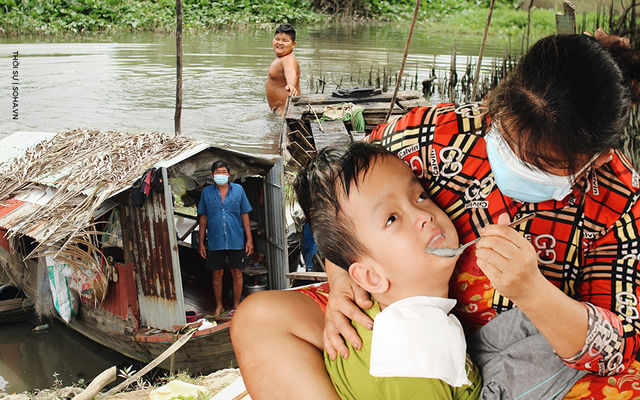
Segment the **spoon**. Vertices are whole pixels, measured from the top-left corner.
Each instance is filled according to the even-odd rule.
[[[462,254],[465,249],[471,245],[479,241],[483,237],[479,237],[457,248],[424,248],[424,251],[434,255],[446,258],[453,258]],[[518,224],[522,223],[531,219],[535,216],[535,213],[531,213],[525,215],[509,224],[508,226],[511,227],[517,226]]]

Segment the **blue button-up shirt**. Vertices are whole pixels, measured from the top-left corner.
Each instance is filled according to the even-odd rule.
[[[229,183],[229,188],[223,204],[221,195],[217,185],[213,184],[204,188],[201,197],[197,212],[207,216],[207,224],[208,250],[237,250],[244,249],[245,245],[244,240],[244,230],[241,215],[250,212],[252,208],[247,198],[242,186],[234,183]]]

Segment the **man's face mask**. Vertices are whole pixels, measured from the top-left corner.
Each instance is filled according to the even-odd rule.
[[[223,185],[227,183],[229,177],[226,175],[214,175],[214,182],[218,185]]]

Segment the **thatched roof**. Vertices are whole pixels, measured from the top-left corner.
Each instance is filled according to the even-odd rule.
[[[86,245],[91,242],[89,236],[97,234],[90,225],[94,212],[110,197],[126,189],[149,168],[162,161],[173,158],[183,152],[202,144],[202,142],[182,136],[169,137],[159,133],[138,133],[103,131],[87,129],[76,129],[63,131],[27,150],[24,155],[0,164],[0,215],[2,215],[2,207],[29,194],[44,193],[43,188],[48,189],[50,199],[43,204],[28,203],[27,212],[14,213],[8,227],[6,221],[2,225],[9,230],[9,237],[19,234],[26,234],[37,239],[41,248],[51,246],[61,250],[73,243]]]

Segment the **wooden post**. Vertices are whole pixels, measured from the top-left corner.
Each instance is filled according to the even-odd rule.
[[[531,9],[533,5],[533,1],[535,0],[531,0],[529,4],[528,13],[527,29],[526,38],[526,50],[530,49],[529,48],[529,44],[530,28],[530,22],[531,18],[530,17],[531,13]]]
[[[557,34],[576,34],[576,17],[575,13],[576,9],[572,3],[568,1],[564,1],[563,6],[564,11],[564,15],[561,13],[556,13],[556,22]]]
[[[176,35],[177,65],[177,76],[176,99],[176,105],[174,121],[175,121],[175,135],[181,135],[181,121],[182,99],[182,41],[183,17],[183,11],[182,0],[176,0],[176,12],[177,16]]]
[[[390,107],[385,119],[384,123],[387,123],[392,112],[402,78],[402,76],[406,61],[414,28],[418,13],[421,0],[417,0],[411,25],[410,30],[405,48],[400,70],[395,89],[394,94],[391,100]]]
[[[491,0],[489,12],[487,19],[487,22],[485,28],[478,59],[477,66],[473,82],[473,87],[471,99],[470,98],[471,102],[474,102],[476,98],[478,87],[478,82],[481,66],[484,51],[492,14],[494,8],[495,0]]]
[[[132,376],[131,376],[117,386],[111,389],[106,393],[104,394],[104,398],[112,396],[130,384],[143,376],[161,363],[172,354],[176,352],[180,348],[198,331],[194,328],[179,339],[154,360]]]

